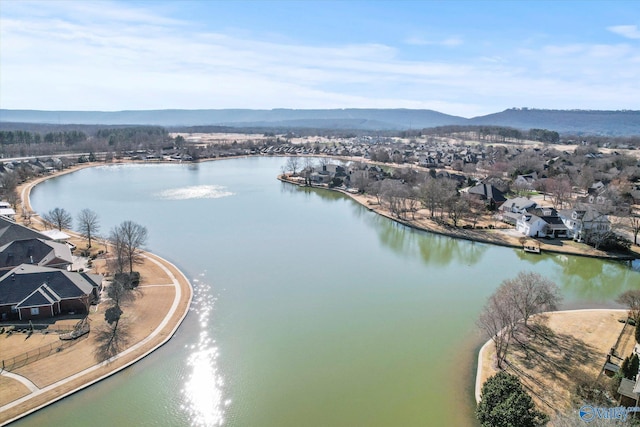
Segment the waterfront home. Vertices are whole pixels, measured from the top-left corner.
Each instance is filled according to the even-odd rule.
[[[608,233],[611,229],[611,224],[607,215],[602,213],[592,205],[588,204],[578,204],[572,209],[559,211],[563,222],[569,231],[569,236],[578,241],[583,241],[593,235]]]
[[[15,267],[21,264],[26,264],[63,269],[67,269],[72,265],[73,261],[70,248],[65,244],[47,240],[35,239],[16,240],[0,247],[0,270],[7,270]]]
[[[516,229],[524,235],[530,237],[568,238],[568,230],[555,209],[551,208],[530,208],[521,215],[516,224]]]
[[[93,274],[71,272],[53,268],[23,264],[5,273],[0,279],[0,320],[29,320],[43,318],[49,318],[64,314],[87,313],[90,305],[98,299],[102,288],[102,276]]]
[[[499,217],[502,221],[516,226],[518,220],[521,219],[523,213],[532,208],[536,208],[537,203],[527,198],[521,197],[507,199],[500,207],[500,213]]]
[[[0,246],[3,246],[15,240],[36,239],[51,240],[50,238],[43,234],[5,218],[0,217]]]
[[[467,190],[468,194],[475,196],[484,201],[492,211],[498,208],[506,201],[506,199],[503,193],[491,184],[481,183]]]
[[[0,216],[4,217],[11,220],[15,220],[16,211],[15,213],[15,211],[8,202],[0,201]]]

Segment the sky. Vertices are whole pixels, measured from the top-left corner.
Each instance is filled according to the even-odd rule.
[[[78,110],[107,111],[158,109],[294,108],[301,109],[347,108],[404,108],[429,109],[468,118],[516,107],[564,109],[640,110],[640,1],[417,1],[265,1],[32,1],[0,0],[0,109]]]

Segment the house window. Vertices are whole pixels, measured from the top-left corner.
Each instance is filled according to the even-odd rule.
[[[31,315],[39,315],[39,307],[34,307],[30,309],[30,311]]]

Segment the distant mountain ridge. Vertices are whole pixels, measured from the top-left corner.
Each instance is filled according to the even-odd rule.
[[[451,125],[487,125],[511,127],[526,130],[533,128],[542,128],[564,133],[618,136],[640,135],[640,110],[603,111],[599,110],[552,110],[516,108],[469,119],[431,110],[405,109],[312,109],[308,110],[292,109],[255,110],[247,109],[191,110],[170,109],[166,110],[139,110],[110,112],[88,111],[56,111],[0,109],[0,122],[93,125],[155,125],[167,127],[182,126],[280,127],[334,129],[389,130],[418,129]]]

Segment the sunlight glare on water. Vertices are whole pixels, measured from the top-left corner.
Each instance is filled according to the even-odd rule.
[[[191,371],[182,391],[185,398],[184,410],[189,414],[191,425],[207,427],[214,426],[222,426],[224,422],[224,409],[230,402],[223,402],[222,395],[223,379],[218,373],[217,361],[218,351],[215,341],[209,336],[208,329],[209,317],[216,299],[204,290],[209,286],[194,278],[194,298],[192,308],[198,316],[199,322],[201,328],[198,343],[188,347],[190,354],[188,358],[188,365]]]
[[[197,186],[193,186],[174,189],[167,189],[157,194],[157,197],[162,199],[169,200],[205,199],[213,199],[231,196],[235,194],[225,189],[225,187],[217,185],[199,185]]]

